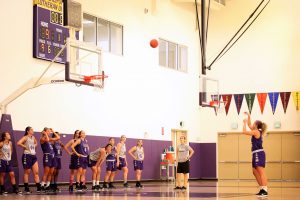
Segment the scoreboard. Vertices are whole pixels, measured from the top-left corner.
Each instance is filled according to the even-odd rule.
[[[42,59],[47,60],[53,60],[66,43],[66,40],[69,35],[69,29],[63,26],[63,4],[61,0],[34,0],[33,15],[34,16],[33,23],[33,57]],[[57,58],[54,62],[65,63],[66,61],[66,48]]]

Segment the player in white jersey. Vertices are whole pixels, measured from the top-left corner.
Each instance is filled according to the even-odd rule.
[[[38,165],[35,148],[36,148],[37,144],[37,142],[34,136],[33,135],[34,133],[33,128],[28,126],[29,127],[26,127],[24,136],[17,142],[17,145],[23,148],[24,152],[22,158],[22,162],[24,170],[24,181],[25,193],[30,195],[31,191],[29,189],[28,181],[31,170],[33,171],[34,179],[37,189],[37,193],[41,193],[41,187],[39,177],[39,170]]]
[[[133,160],[134,168],[134,169],[136,173],[136,186],[137,188],[141,188],[143,187],[140,182],[141,180],[142,171],[144,166],[143,164],[144,158],[144,153],[143,142],[140,138],[137,142],[137,145],[131,148],[128,153],[133,157],[134,161]]]
[[[104,161],[105,161],[106,153],[105,148],[99,148],[89,154],[88,165],[92,170],[92,190],[94,191],[98,191],[103,188],[100,185],[100,181],[101,167]]]
[[[126,155],[126,146],[125,144],[126,140],[126,136],[124,135],[122,135],[120,139],[120,141],[117,145],[117,167],[118,169],[123,171],[124,184],[123,184],[125,188],[130,187],[127,181],[128,171]]]
[[[177,166],[176,181],[177,185],[176,185],[175,189],[180,189],[184,190],[187,189],[188,180],[189,170],[189,163],[190,159],[193,155],[194,154],[194,150],[187,144],[186,145],[186,140],[185,136],[181,136],[180,139],[180,143],[177,147]],[[184,176],[184,183],[182,186],[182,173]]]
[[[12,149],[11,137],[9,132],[4,132],[1,134],[0,143],[0,194],[7,194],[7,192],[5,189],[4,185],[5,181],[4,182],[6,173],[8,173],[9,174],[11,183],[13,188],[13,192],[17,194],[21,194],[21,191],[20,193],[16,184],[15,175],[13,169],[13,167],[11,161],[12,152],[13,148]]]

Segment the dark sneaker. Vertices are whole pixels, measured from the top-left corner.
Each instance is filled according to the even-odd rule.
[[[96,191],[97,189],[98,191],[103,189],[102,186],[98,185],[94,186],[96,187]]]
[[[2,193],[3,195],[7,195],[9,193],[7,191],[3,190]]]
[[[182,188],[181,187],[177,186],[173,189],[177,190]]]
[[[96,186],[92,186],[92,191],[97,191],[97,187]]]
[[[103,185],[103,189],[108,189],[109,188],[105,182]]]
[[[259,197],[260,196],[268,196],[268,192],[263,189],[260,191]]]
[[[82,188],[80,186],[76,185],[75,191],[78,192],[82,192]]]
[[[20,192],[19,189],[15,189],[14,188],[13,193],[18,194],[22,194],[21,190]]]
[[[86,185],[82,185],[81,189],[82,187],[82,190],[87,191],[88,189]]]
[[[111,189],[115,189],[116,187],[111,183],[110,182],[108,188]]]
[[[69,185],[69,192],[73,192],[74,188],[73,190],[73,185]]]
[[[129,188],[130,187],[128,183],[129,182],[124,183],[123,185],[125,188]]]
[[[183,190],[185,190],[188,189],[184,186],[180,188]]]
[[[262,190],[261,188],[260,191],[257,193],[255,194],[258,196],[261,194]]]
[[[25,194],[31,194],[31,192],[29,188],[25,188],[24,193]]]

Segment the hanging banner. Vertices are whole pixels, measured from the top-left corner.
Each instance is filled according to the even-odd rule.
[[[250,114],[251,114],[255,98],[255,93],[251,93],[249,94],[245,94],[245,98],[248,108]]]
[[[266,100],[267,96],[267,93],[257,93],[256,95],[258,100],[261,112],[261,114],[263,114]]]
[[[240,111],[242,104],[244,96],[244,94],[234,94],[234,98],[238,114],[240,113]]]
[[[226,116],[227,115],[229,110],[232,97],[232,94],[224,94],[226,95],[222,95],[222,100],[227,103],[225,103],[226,107],[225,105]]]
[[[272,109],[272,110],[273,116],[276,110],[278,100],[279,92],[270,92],[272,93],[268,93],[269,98]]]
[[[284,113],[286,113],[286,109],[287,109],[291,93],[292,92],[280,92],[280,96],[284,111]]]
[[[294,103],[296,107],[297,112],[298,111],[300,107],[300,91],[296,91],[298,92],[292,92],[292,95]]]

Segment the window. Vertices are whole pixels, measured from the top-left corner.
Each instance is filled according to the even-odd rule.
[[[90,16],[92,15],[84,14],[83,17],[83,32],[84,32],[83,36],[83,40],[88,43],[95,44],[96,44],[96,17]]]
[[[104,51],[113,53],[119,55],[123,55],[123,26],[118,24],[113,23],[109,21],[84,13],[83,16],[83,41],[86,42],[94,44],[98,46]]]
[[[186,46],[167,41],[168,40],[159,39],[159,65],[180,71],[185,72],[187,72],[187,62],[188,50]]]

